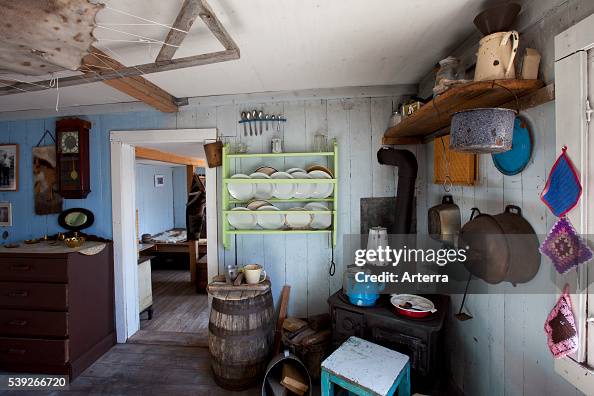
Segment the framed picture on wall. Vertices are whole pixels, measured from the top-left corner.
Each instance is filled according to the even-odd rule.
[[[18,145],[14,144],[0,144],[0,191],[18,191]]]
[[[8,227],[12,226],[12,208],[11,203],[7,202],[0,202],[0,227]]]
[[[165,176],[163,175],[155,175],[154,178],[154,186],[157,187],[164,187],[165,183]]]

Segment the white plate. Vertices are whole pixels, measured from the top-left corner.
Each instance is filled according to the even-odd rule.
[[[241,213],[232,213],[228,214],[227,218],[230,225],[236,229],[245,230],[251,229],[255,229],[257,224],[257,219],[255,214],[254,214],[248,209],[244,207],[236,207],[230,210],[237,212]]]
[[[313,218],[310,227],[314,229],[326,229],[331,226],[332,222],[332,215],[328,213],[329,214],[312,214]],[[303,207],[307,210],[318,211],[327,211],[330,209],[325,205],[321,203],[312,202],[314,203],[309,203]]]
[[[311,198],[318,198],[316,199],[326,198],[332,195],[333,189],[333,184],[329,183],[321,183],[317,184],[314,184],[315,187],[311,195]],[[317,179],[332,179],[332,177],[327,173],[323,171],[317,170],[313,170],[308,173],[312,178]]]
[[[286,224],[292,229],[305,229],[309,227],[312,221],[312,215],[308,213],[303,213],[304,209],[299,207],[295,207],[288,210],[295,212],[294,213],[286,214]]]
[[[296,190],[293,198],[305,199],[310,198],[316,188],[316,184],[296,184]],[[312,179],[311,176],[304,172],[295,172],[290,174],[296,179]]]
[[[285,223],[285,216],[281,214],[257,214],[257,220],[258,224],[263,228],[272,230],[279,229],[283,227]],[[262,206],[257,209],[259,211],[280,211],[277,207],[270,205],[265,205],[267,206]]]
[[[291,168],[286,171],[286,173],[292,174],[297,172],[302,173],[307,173],[304,169],[300,168]]]
[[[261,183],[263,184],[254,184],[255,190],[254,194],[254,198],[259,199],[269,199],[272,197],[273,185],[271,184],[267,184]],[[264,173],[258,172],[253,173],[248,176],[253,179],[270,179],[270,176]]]
[[[271,203],[267,201],[261,200],[255,200],[248,203],[247,208],[253,211],[257,210],[258,208],[262,206],[271,205]]]
[[[293,198],[296,190],[296,185],[292,183],[287,184],[273,184],[273,196],[279,199],[288,199]],[[277,172],[269,176],[273,179],[294,179],[293,176],[285,172]]]
[[[228,183],[227,188],[229,192],[232,197],[238,200],[249,200],[253,198],[256,190],[254,184],[240,184]],[[250,177],[244,174],[236,174],[232,176],[231,175],[231,179],[250,179]]]
[[[424,312],[428,311],[432,312],[436,312],[435,307],[432,301],[424,297],[416,295],[406,294],[392,294],[390,301],[393,306],[398,307],[407,302],[418,309],[410,309],[399,307],[412,312]]]

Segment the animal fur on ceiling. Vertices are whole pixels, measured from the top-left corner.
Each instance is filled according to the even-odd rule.
[[[81,60],[88,52],[91,45],[96,41],[92,34],[96,13],[104,7],[100,4],[92,4],[87,0],[1,0],[0,5],[0,69],[20,74],[36,76],[66,69],[71,70],[77,70],[81,65]]]

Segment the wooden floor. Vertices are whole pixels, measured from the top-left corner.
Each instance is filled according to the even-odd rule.
[[[146,312],[141,318],[141,330],[129,339],[130,343],[190,346],[208,346],[208,298],[206,294],[196,294],[195,288],[190,282],[190,271],[176,270],[153,270],[152,274],[153,296],[153,318],[148,321]]]
[[[38,391],[30,392],[24,391],[0,392],[1,395],[29,396],[56,395],[150,395],[160,396],[173,395],[221,396],[225,395],[242,396],[252,396],[261,395],[259,386],[244,392],[233,392],[222,389],[215,383],[211,373],[209,353],[207,348],[199,347],[186,347],[163,345],[118,344],[103,356],[71,383],[68,391],[56,392]]]

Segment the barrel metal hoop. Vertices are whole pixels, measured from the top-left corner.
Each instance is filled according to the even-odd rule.
[[[272,333],[273,328],[272,324],[265,324],[265,326],[258,327],[253,329],[241,330],[229,330],[218,327],[213,323],[209,321],[209,330],[211,334],[215,336],[220,338],[233,339],[251,339],[256,338],[261,336],[265,336]]]
[[[237,304],[230,304],[228,300],[224,300],[213,298],[212,303],[212,309],[217,312],[228,315],[245,315],[257,313],[261,313],[265,311],[269,308],[272,309],[272,299],[267,296],[261,304],[256,304],[248,306]]]

